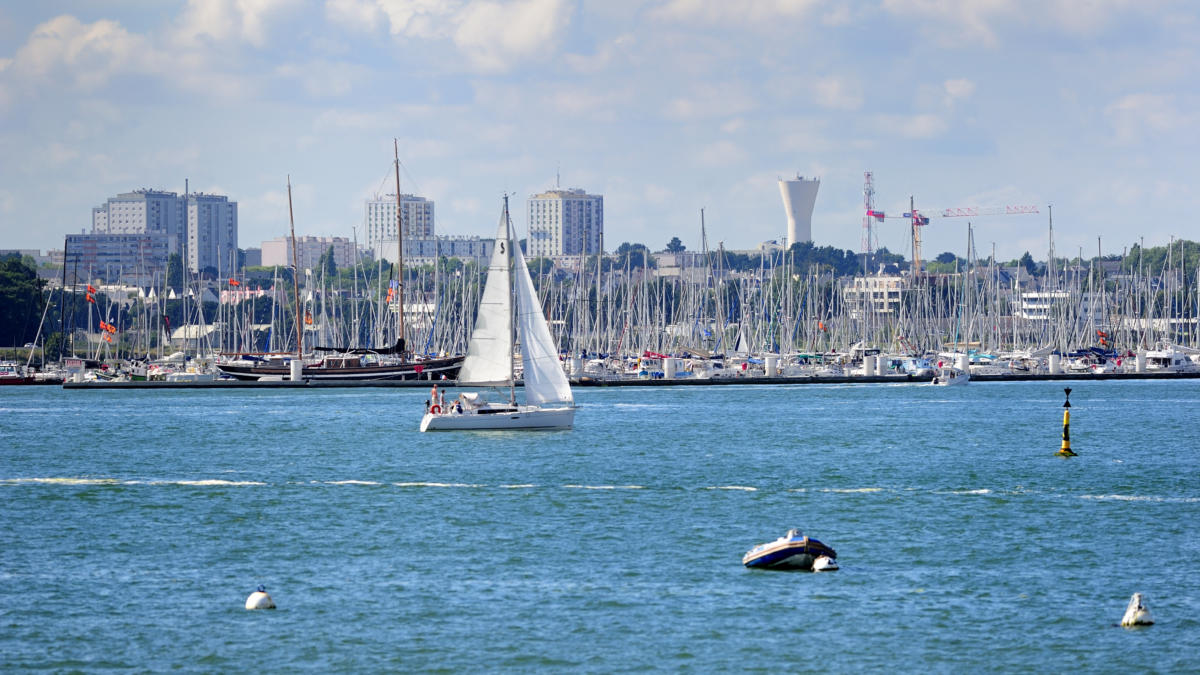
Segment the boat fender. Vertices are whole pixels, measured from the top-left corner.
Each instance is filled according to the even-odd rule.
[[[436,405],[431,406],[429,412],[436,415],[441,413],[442,409],[440,405],[434,404]]]
[[[813,562],[812,567],[812,572],[835,571],[839,569],[836,560],[827,556],[822,555],[816,557]]]
[[[268,609],[275,609],[276,607],[272,599],[266,591],[265,586],[261,585],[246,599],[245,606],[245,610]]]
[[[1121,622],[1121,626],[1126,627],[1145,626],[1152,625],[1154,622],[1148,609],[1143,602],[1143,597],[1141,593],[1134,593],[1129,602]]]

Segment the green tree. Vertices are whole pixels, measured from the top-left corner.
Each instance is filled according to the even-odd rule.
[[[322,255],[319,260],[318,267],[323,273],[325,279],[334,279],[337,275],[337,268],[334,253],[334,247],[331,245]]]
[[[551,259],[542,257],[534,258],[528,260],[527,265],[532,276],[537,277],[544,276],[553,270],[554,264]]]
[[[679,253],[684,251],[686,247],[682,243],[678,236],[670,238],[672,239],[667,243],[666,250],[671,253]]]
[[[178,292],[182,292],[183,286],[183,263],[181,255],[177,253],[173,253],[168,256],[166,279],[168,287]]]
[[[638,243],[632,244],[626,242],[621,244],[615,252],[617,260],[617,267],[622,269],[626,267],[628,262],[629,268],[640,268],[645,265],[652,268],[656,267],[656,263],[650,255],[649,249],[643,244]]]
[[[0,261],[0,346],[10,345],[19,347],[35,338],[38,324],[45,299],[42,292],[45,282],[37,277],[36,269],[25,262],[17,255],[9,255]]]
[[[1019,259],[1018,264],[1026,270],[1030,275],[1034,275],[1037,269],[1037,265],[1028,251],[1026,251],[1023,256]]]

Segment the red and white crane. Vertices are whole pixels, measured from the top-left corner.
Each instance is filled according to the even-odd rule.
[[[865,199],[867,207],[864,222],[869,237],[870,229],[868,223],[871,219],[881,222],[888,218],[910,220],[913,254],[912,268],[914,274],[919,274],[922,268],[921,251],[921,229],[930,222],[930,217],[913,206],[913,197],[910,197],[910,210],[898,216],[887,216],[885,212],[873,209],[873,199]],[[1039,213],[1037,205],[1006,205],[1002,206],[980,207],[976,206],[936,209],[929,211],[940,217],[967,217],[1009,215],[1026,215]],[[870,190],[870,197],[875,196],[869,173],[867,185]]]

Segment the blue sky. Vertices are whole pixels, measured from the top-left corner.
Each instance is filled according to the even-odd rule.
[[[239,202],[241,247],[287,233],[286,178],[292,176],[298,234],[360,236],[364,199],[391,186],[392,138],[399,138],[403,188],[436,200],[439,233],[491,236],[504,192],[526,197],[560,182],[606,196],[606,248],[630,240],[658,249],[676,235],[692,250],[700,246],[699,209],[705,206],[709,241],[737,249],[782,236],[786,225],[776,179],[798,173],[823,179],[812,223],[815,243],[860,250],[863,171],[875,172],[877,209],[905,211],[911,194],[925,211],[962,206],[1039,205],[1040,215],[972,218],[977,253],[1010,260],[1028,250],[1042,260],[1048,247],[1046,204],[1053,204],[1057,254],[1117,253],[1140,240],[1156,246],[1180,237],[1198,240],[1200,146],[1200,10],[1193,2],[1141,0],[740,0],[583,1],[553,0],[112,0],[48,1],[0,6],[0,248],[60,248],[63,235],[90,227],[90,208],[117,193],[143,187],[223,193]],[[965,256],[967,218],[934,218],[924,232],[926,259],[946,250]],[[879,230],[880,244],[911,256],[906,224],[889,220]]]

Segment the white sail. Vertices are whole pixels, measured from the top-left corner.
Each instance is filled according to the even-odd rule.
[[[468,352],[461,367],[458,380],[460,384],[487,386],[509,385],[512,375],[513,338],[511,322],[512,301],[510,281],[510,245],[507,210],[500,222],[484,288],[475,323],[468,346]]]
[[[549,403],[574,403],[569,382],[561,366],[556,345],[549,329],[520,246],[513,246],[517,303],[517,330],[520,337],[522,356],[524,367],[524,389],[527,403],[531,405],[541,405]]]

